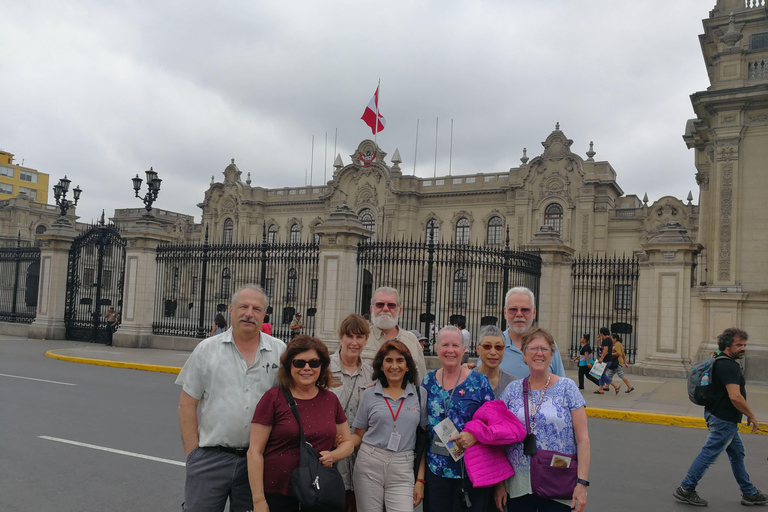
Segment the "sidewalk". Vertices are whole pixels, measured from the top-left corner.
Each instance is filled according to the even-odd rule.
[[[618,396],[614,393],[613,388],[604,395],[592,394],[596,387],[587,380],[583,394],[587,407],[587,413],[590,417],[698,428],[705,428],[703,417],[703,408],[690,402],[688,398],[685,379],[650,377],[627,375],[635,389],[632,393],[625,393],[627,387],[623,384]],[[178,373],[190,353],[185,351],[115,347],[86,343],[81,343],[61,342],[69,347],[50,350],[44,355],[64,361],[167,373]],[[748,401],[751,408],[761,422],[761,434],[768,434],[768,418],[768,386],[748,383],[747,387]],[[577,371],[566,371],[568,377],[577,382]],[[741,432],[750,432],[743,423]]]

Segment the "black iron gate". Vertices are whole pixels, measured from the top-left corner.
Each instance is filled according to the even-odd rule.
[[[119,318],[122,313],[122,303],[125,262],[125,244],[114,225],[105,225],[103,214],[101,221],[74,240],[69,252],[65,317],[66,339],[71,340],[110,343],[112,333],[107,318],[111,306]]]
[[[16,248],[0,248],[0,321],[26,323],[31,323],[36,315],[40,265],[40,249],[36,247],[23,247],[19,236]]]
[[[571,328],[570,357],[577,355],[580,348],[579,340],[582,334],[589,333],[591,346],[597,353],[596,342],[598,331],[602,326],[621,336],[629,364],[634,363],[637,352],[637,306],[639,271],[639,261],[633,257],[612,257],[586,256],[575,259],[572,264],[573,303]]]

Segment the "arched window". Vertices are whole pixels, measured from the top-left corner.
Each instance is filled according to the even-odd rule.
[[[501,218],[497,216],[495,216],[490,219],[488,223],[487,236],[487,245],[500,245],[502,242],[502,234],[503,222]]]
[[[456,244],[463,245],[469,244],[470,236],[470,221],[466,218],[462,218],[457,221],[456,227]]]
[[[221,284],[220,288],[221,290],[220,299],[227,299],[231,294],[231,273],[230,268],[226,267],[222,270],[221,279]]]
[[[463,269],[459,269],[454,274],[453,302],[455,306],[459,306],[466,305],[467,299],[467,284],[468,280],[466,271]]]
[[[369,230],[375,233],[370,237],[371,239],[375,238],[376,225],[375,220],[375,215],[371,209],[366,208],[361,210],[359,214],[359,219],[365,228]]]
[[[294,268],[290,268],[288,272],[287,283],[287,291],[286,302],[295,302],[297,299],[297,272]]]
[[[275,244],[278,230],[278,227],[274,224],[270,224],[267,231],[267,243],[271,244]]]
[[[231,218],[227,218],[224,222],[223,231],[223,236],[222,243],[226,245],[233,243],[233,221]]]
[[[290,234],[289,243],[293,244],[297,244],[301,242],[301,229],[298,223],[294,223],[290,229]]]
[[[38,225],[35,230],[35,235],[40,235],[44,234],[47,230],[47,228],[43,225]],[[35,247],[41,247],[42,245],[42,240],[35,240]]]
[[[439,238],[439,223],[436,218],[431,218],[427,223],[425,238],[427,242],[431,241],[438,244]]]
[[[555,203],[551,203],[546,207],[544,217],[544,226],[552,226],[558,233],[562,235],[562,231],[563,209],[559,204]]]

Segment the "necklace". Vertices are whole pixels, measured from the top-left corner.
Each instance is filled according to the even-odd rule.
[[[538,402],[534,409],[534,400],[531,392],[531,406],[533,410],[531,416],[530,422],[531,428],[532,433],[535,427],[535,422],[536,416],[542,404],[544,396],[546,390],[549,386],[551,377],[551,372],[548,377],[544,388],[541,395],[538,400]]]
[[[441,385],[443,389],[441,395],[443,401],[445,414],[447,418],[449,404],[452,404],[452,398],[459,384],[460,378],[461,378],[462,370],[460,369],[456,382],[452,390],[447,403],[446,404],[445,393],[446,393],[445,388],[444,379],[445,375],[445,371],[443,368],[443,373],[441,377]]]

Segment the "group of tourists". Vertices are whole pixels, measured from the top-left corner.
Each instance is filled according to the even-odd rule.
[[[478,366],[463,363],[466,347],[461,329],[448,325],[437,333],[435,346],[440,368],[427,372],[422,347],[414,334],[398,327],[402,306],[398,290],[379,287],[371,301],[370,320],[352,313],[339,325],[339,350],[331,355],[322,340],[300,333],[287,344],[261,331],[267,309],[267,296],[259,286],[245,285],[234,293],[230,307],[231,327],[199,343],[175,381],[183,388],[178,408],[187,473],[183,511],[223,511],[228,500],[232,511],[326,511],[395,512],[410,511],[422,503],[424,511],[582,511],[586,507],[590,454],[585,401],[579,390],[586,375],[580,370],[579,386],[565,376],[561,356],[551,333],[533,324],[536,317],[535,296],[526,287],[513,288],[506,293],[504,312],[508,330],[486,325],[478,332]],[[305,484],[296,476],[307,452],[303,440],[311,447],[316,466],[329,468],[338,480],[338,506],[331,508],[303,503],[292,486]],[[726,447],[723,433],[697,459],[675,497],[692,504],[705,504],[695,492],[695,485],[713,458]],[[738,332],[731,345],[721,343],[726,354],[742,354],[746,333]],[[600,329],[601,361],[605,361],[614,344],[603,343],[610,333]],[[728,430],[729,456],[738,456],[738,433]],[[582,339],[581,361],[593,362],[587,334]],[[754,416],[731,396],[737,409],[755,423]],[[747,481],[742,487],[746,497],[758,492]],[[721,424],[707,414],[710,431]],[[320,489],[319,477],[311,484]]]

